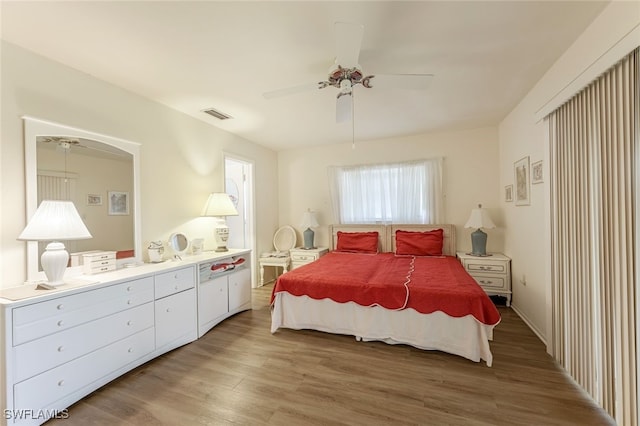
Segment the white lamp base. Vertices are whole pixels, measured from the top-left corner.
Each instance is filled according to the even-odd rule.
[[[216,246],[215,252],[223,252],[228,251],[227,243],[229,236],[229,229],[226,224],[224,219],[218,219],[218,223],[214,229],[214,234]]]
[[[45,286],[52,287],[56,287],[64,284],[64,274],[66,270],[69,258],[69,255],[63,243],[59,242],[50,242],[41,257],[41,264],[48,281]]]

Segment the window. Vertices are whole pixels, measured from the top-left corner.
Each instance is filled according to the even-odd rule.
[[[442,193],[441,189],[442,159],[434,159],[390,164],[343,166],[331,167],[329,171],[331,193],[335,219],[339,223],[347,224],[364,223],[439,223],[441,217]]]

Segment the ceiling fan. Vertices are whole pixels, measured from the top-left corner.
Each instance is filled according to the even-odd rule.
[[[364,26],[356,23],[336,22],[335,27],[336,55],[335,62],[330,68],[327,80],[294,86],[264,93],[263,95],[266,99],[270,99],[316,89],[322,89],[331,86],[339,89],[336,104],[336,119],[338,123],[350,121],[352,117],[353,99],[353,87],[360,85],[368,89],[426,89],[434,75],[430,74],[377,74],[365,75],[358,62],[361,44],[364,32]]]
[[[55,144],[56,151],[63,153],[68,153],[72,151],[82,152],[82,150],[75,150],[78,148],[86,149],[92,151],[96,151],[97,155],[104,154],[108,154],[123,157],[128,157],[127,153],[118,149],[108,149],[109,147],[101,143],[97,143],[82,139],[59,136],[37,136],[37,142],[41,142],[47,144]],[[105,146],[105,149],[100,147]]]

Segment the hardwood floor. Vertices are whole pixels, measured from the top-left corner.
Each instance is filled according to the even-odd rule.
[[[166,354],[130,372],[70,407],[68,419],[52,420],[47,425],[217,425],[239,424],[254,425],[614,425],[612,420],[575,386],[545,352],[543,345],[514,312],[501,307],[502,321],[496,328],[491,346],[494,357],[493,367],[436,351],[424,351],[401,345],[393,346],[378,342],[360,343],[352,337],[309,331],[280,330],[273,335],[269,332],[270,320],[268,300],[272,285],[254,290],[253,310],[239,314],[225,321],[197,341]]]

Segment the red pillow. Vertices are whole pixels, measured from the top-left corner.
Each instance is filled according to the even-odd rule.
[[[396,230],[396,255],[402,255],[427,256],[438,256],[442,255],[443,241],[443,229],[438,229],[430,231],[422,232]]]
[[[364,253],[378,253],[378,232],[346,232],[338,231],[337,234],[338,241],[337,242],[336,251]]]

